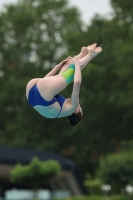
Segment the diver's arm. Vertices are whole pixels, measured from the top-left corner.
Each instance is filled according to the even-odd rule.
[[[71,97],[71,103],[72,107],[76,110],[77,107],[79,103],[79,99],[80,87],[82,79],[81,71],[80,66],[80,64],[77,58],[75,56],[74,59],[75,71],[74,78],[74,82],[73,89]]]
[[[45,77],[47,77],[55,75],[57,71],[59,71],[67,61],[68,61],[69,57],[68,58],[64,60],[53,68]]]
[[[45,77],[47,77],[55,75],[56,73],[59,69],[58,70],[58,65],[54,67]]]

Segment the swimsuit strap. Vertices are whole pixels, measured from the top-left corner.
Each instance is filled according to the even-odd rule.
[[[56,118],[58,118],[59,114],[60,115],[62,108],[62,106],[60,110],[60,111],[57,116]]]
[[[64,102],[66,99],[67,98],[65,98],[61,95],[55,95],[58,96],[58,102],[60,106],[61,109],[60,110],[56,118],[58,118],[58,117],[60,114],[61,113]]]

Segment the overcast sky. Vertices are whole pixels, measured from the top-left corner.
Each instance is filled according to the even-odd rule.
[[[104,15],[109,16],[112,10],[110,3],[110,0],[69,0],[70,4],[73,5],[77,6],[80,10],[82,15],[82,19],[88,24],[93,16],[97,13]],[[1,10],[4,4],[13,3],[17,2],[19,0],[0,0],[0,8]]]

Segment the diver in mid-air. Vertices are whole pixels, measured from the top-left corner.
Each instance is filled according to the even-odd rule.
[[[77,56],[71,57],[70,56],[54,67],[45,77],[41,78],[35,78],[29,81],[26,87],[26,94],[29,104],[38,112],[43,116],[47,118],[58,118],[67,117],[68,122],[73,126],[77,125],[82,119],[83,113],[79,103],[79,95],[82,78],[81,70],[95,57],[100,53],[102,52],[102,48],[97,46],[96,44],[93,44],[87,47],[82,47],[81,51]],[[72,82],[73,80],[73,88],[71,96],[71,98],[66,98],[59,94],[61,91],[65,89],[68,84]],[[56,75],[55,75],[58,70],[60,72]]]

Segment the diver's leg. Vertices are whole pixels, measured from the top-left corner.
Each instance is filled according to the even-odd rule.
[[[96,43],[92,44],[87,47],[83,47],[81,48],[81,52],[77,55],[76,56],[79,60],[88,54],[89,49],[95,49],[96,47]]]
[[[89,49],[88,54],[82,58],[80,59],[79,60],[81,68],[81,70],[84,69],[85,66],[95,57],[100,53],[102,52],[102,48],[100,47],[98,47],[94,49],[90,48]],[[67,65],[68,63],[70,67],[70,63],[73,64],[73,58],[71,58],[69,59]]]
[[[89,54],[89,51],[90,49],[95,50],[96,46],[96,43],[95,43],[91,45],[90,45],[87,47],[83,47],[81,48],[81,52],[77,55],[76,56],[79,60],[83,59],[85,57]],[[71,65],[73,65],[73,60],[72,62],[73,58],[72,58],[70,59],[69,59],[67,63],[64,64],[59,73],[60,74],[61,74],[67,70],[70,66]],[[83,69],[83,66],[82,67]]]
[[[80,59],[87,55],[88,53],[88,48],[86,47],[82,47],[80,53],[77,55],[75,56],[79,59]],[[73,64],[74,63],[68,60],[69,61],[65,63],[61,69],[59,73],[60,74],[66,71],[69,67],[69,66]],[[73,58],[72,56],[71,58]]]
[[[55,75],[55,76],[46,77],[45,79],[45,77],[38,81],[37,83],[37,87],[41,95],[44,99],[48,101],[52,100],[54,96],[58,94],[63,90],[65,89],[67,85],[66,81],[63,76],[59,75]]]
[[[82,47],[80,53],[77,55],[75,56],[79,59],[80,59],[84,57],[86,54],[87,56],[88,50],[88,48],[86,47]]]
[[[81,70],[84,69],[85,66],[95,57],[100,53],[102,52],[102,48],[100,47],[98,47],[94,49],[89,49],[89,50],[88,54],[79,60],[79,61],[81,65]]]

